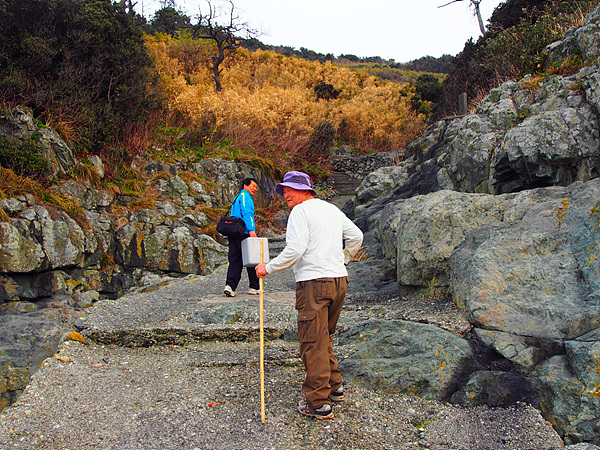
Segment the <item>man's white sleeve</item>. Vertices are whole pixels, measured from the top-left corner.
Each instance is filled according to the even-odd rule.
[[[345,242],[345,249],[353,256],[358,252],[361,247],[363,239],[363,234],[361,230],[349,219],[346,216],[344,222],[343,234],[343,238]]]
[[[307,220],[303,213],[297,210],[295,215],[293,210],[289,217],[286,235],[286,246],[280,254],[266,265],[266,269],[268,273],[278,272],[291,267],[300,259],[307,249],[309,240],[309,230]]]

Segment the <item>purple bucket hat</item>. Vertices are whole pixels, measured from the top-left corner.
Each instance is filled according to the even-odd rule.
[[[316,198],[317,194],[316,191],[312,188],[310,178],[307,174],[297,171],[290,171],[285,174],[282,182],[276,185],[275,189],[278,194],[283,196],[283,187],[287,186],[288,187],[298,190],[309,190]]]

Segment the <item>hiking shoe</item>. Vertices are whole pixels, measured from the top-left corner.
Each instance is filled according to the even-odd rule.
[[[319,420],[324,420],[333,418],[333,412],[330,404],[324,404],[319,408],[314,410],[309,407],[306,401],[299,401],[297,409],[299,413],[305,416],[309,417],[313,417]]]
[[[341,402],[345,400],[343,386],[340,386],[336,391],[332,391],[329,395],[329,399],[334,402]]]
[[[248,294],[251,295],[259,295],[260,291],[257,289],[251,288],[248,290]]]
[[[235,295],[235,293],[232,288],[228,285],[226,287],[225,285],[224,292],[225,296],[230,297],[234,297]]]

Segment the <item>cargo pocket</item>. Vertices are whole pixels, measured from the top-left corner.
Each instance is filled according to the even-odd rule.
[[[298,331],[299,339],[301,343],[307,343],[316,342],[317,338],[317,312],[313,310],[307,311],[298,311]]]

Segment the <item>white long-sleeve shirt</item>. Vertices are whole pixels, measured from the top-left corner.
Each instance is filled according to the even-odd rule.
[[[352,255],[356,254],[362,245],[363,234],[357,226],[349,219],[336,206],[319,199],[309,199],[295,206],[291,211],[287,222],[286,246],[280,254],[265,266],[268,273],[278,272],[293,266],[296,282],[311,280],[324,277],[342,277],[348,275],[344,262],[344,248]]]

